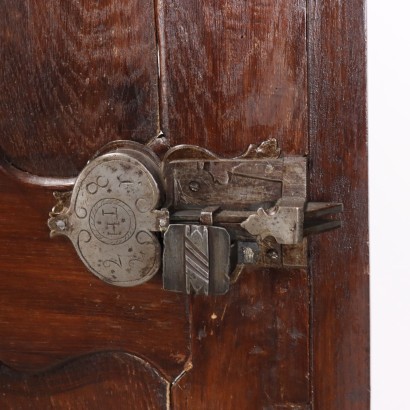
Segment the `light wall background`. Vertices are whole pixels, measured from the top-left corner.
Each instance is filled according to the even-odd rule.
[[[368,95],[369,127],[370,183],[371,321],[371,346],[372,410],[399,410],[410,409],[410,212],[410,11],[410,2],[403,0],[367,0],[368,26]]]

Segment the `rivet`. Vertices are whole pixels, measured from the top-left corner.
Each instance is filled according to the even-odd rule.
[[[61,230],[65,230],[66,226],[66,223],[62,220],[58,220],[56,223],[57,228]]]
[[[273,260],[277,260],[279,257],[279,256],[278,252],[274,249],[271,249],[267,251],[266,254],[269,258]]]
[[[200,184],[196,181],[191,181],[189,184],[189,189],[194,192],[195,192],[199,191],[200,187]]]

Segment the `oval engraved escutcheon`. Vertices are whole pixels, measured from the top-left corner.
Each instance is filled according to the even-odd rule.
[[[69,236],[79,255],[89,270],[105,282],[119,286],[134,286],[149,280],[159,269],[161,257],[161,249],[157,238],[153,232],[158,231],[159,224],[158,220],[162,215],[157,209],[163,199],[163,186],[159,170],[159,160],[144,147],[136,145],[136,149],[119,149],[104,154],[94,159],[86,166],[77,179],[69,203],[58,207],[59,211],[51,214],[49,224],[53,235],[59,234]]]

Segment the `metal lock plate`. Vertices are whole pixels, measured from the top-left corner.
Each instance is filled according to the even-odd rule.
[[[125,149],[106,153],[91,161],[82,172],[76,181],[69,203],[61,203],[54,208],[49,221],[51,235],[65,235],[71,240],[79,256],[90,271],[105,282],[119,286],[134,286],[149,280],[158,271],[161,261],[161,249],[157,236],[153,233],[159,231],[161,224],[167,224],[168,212],[156,210],[162,203],[164,190],[157,159],[142,146],[134,145],[133,150]]]
[[[340,227],[340,220],[323,218],[342,211],[342,204],[308,203],[306,198],[307,162],[305,157],[281,157],[276,141],[272,139],[257,146],[251,145],[245,154],[235,159],[221,159],[206,149],[188,145],[179,146],[169,149],[161,161],[151,149],[133,142],[119,141],[110,144],[96,155],[80,174],[71,193],[56,193],[57,203],[50,215],[49,224],[51,236],[64,235],[70,239],[80,257],[89,270],[105,282],[119,286],[135,286],[148,280],[158,271],[163,259],[163,283],[165,289],[187,293],[222,294],[228,291],[230,281],[247,265],[276,268],[306,266],[306,235]],[[163,252],[159,240],[162,234],[164,245]]]

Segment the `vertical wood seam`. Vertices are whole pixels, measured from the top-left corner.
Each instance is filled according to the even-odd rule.
[[[159,111],[159,125],[161,132],[169,129],[168,122],[168,118],[167,89],[168,84],[166,72],[165,55],[165,40],[163,10],[162,0],[154,0],[155,24],[156,42],[157,46],[158,64],[158,89]],[[169,135],[164,135],[168,138],[169,138]]]
[[[309,315],[308,324],[309,352],[309,400],[310,398],[309,408],[313,410],[314,400],[313,371],[313,357],[314,353],[313,344],[313,333],[312,329],[313,325],[313,292],[312,269],[310,254],[311,250],[310,246],[308,246],[308,257],[307,276],[309,299]],[[309,0],[305,0],[306,14],[306,24],[305,28],[306,32],[305,36],[306,48],[306,91],[307,113],[307,150],[308,156],[307,171],[309,176],[311,167],[310,161],[311,145],[311,96],[310,73],[310,46],[309,48],[310,24]],[[310,176],[306,179],[306,187],[308,194],[310,191]]]

